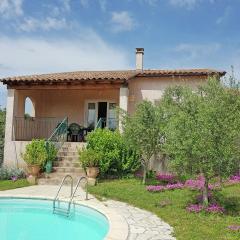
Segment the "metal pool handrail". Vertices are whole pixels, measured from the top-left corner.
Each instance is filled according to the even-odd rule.
[[[60,202],[59,201],[58,197],[64,183],[67,178],[70,178],[71,180],[71,192],[70,197],[72,197],[73,193],[73,179],[71,175],[67,175],[63,178],[57,193],[53,201],[53,213],[55,213],[56,207],[56,201]]]
[[[56,196],[53,202],[53,213],[56,213],[56,210],[60,213],[62,213],[66,215],[67,216],[69,216],[71,208],[71,205],[75,196],[77,190],[81,181],[85,179],[86,181],[86,195],[85,200],[88,200],[88,181],[87,177],[82,176],[79,178],[73,193],[73,179],[71,175],[66,175],[63,179]],[[56,208],[55,203],[57,200],[60,201],[57,198],[65,180],[66,180],[67,177],[70,177],[72,181],[71,182],[71,193],[70,200],[69,200],[67,209],[63,209],[59,207],[57,208]]]

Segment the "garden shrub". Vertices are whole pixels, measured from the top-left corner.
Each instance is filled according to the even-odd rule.
[[[92,149],[84,149],[83,151],[79,151],[79,159],[81,163],[83,168],[86,169],[88,167],[99,167],[100,160],[102,159],[102,153],[96,151]]]
[[[23,160],[29,165],[35,165],[35,164],[39,165],[43,167],[46,162],[47,158],[47,153],[45,145],[45,140],[37,140],[33,139],[26,147],[26,150],[24,154],[22,154]]]
[[[136,171],[141,166],[138,160],[138,156],[136,152],[128,147],[120,133],[117,131],[111,131],[107,129],[97,129],[89,134],[87,137],[87,149],[92,149],[102,155],[101,159],[99,163],[100,172],[100,176],[103,177],[111,176],[120,177]]]
[[[21,178],[25,178],[25,173],[23,169],[15,168],[9,168],[4,167],[0,168],[0,180],[10,180],[14,178],[16,179]]]

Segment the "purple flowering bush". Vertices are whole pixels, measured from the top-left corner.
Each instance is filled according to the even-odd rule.
[[[168,173],[169,174],[165,173],[159,173],[156,175],[156,179],[164,183],[172,183],[176,182],[176,175]]]
[[[187,206],[186,209],[188,212],[197,213],[203,212],[203,211],[207,213],[222,214],[224,213],[224,208],[217,204],[212,204],[205,208],[202,204],[191,204]]]
[[[237,184],[240,183],[240,175],[234,175],[230,177],[227,182],[227,185]]]
[[[149,185],[151,186],[147,186],[146,189],[151,192],[161,192],[165,190],[165,186],[159,185],[154,186],[156,185]]]
[[[224,213],[224,208],[217,204],[212,204],[208,206],[205,210],[206,212],[211,213],[220,213],[220,214]]]
[[[190,205],[186,207],[186,210],[189,212],[198,213],[202,211],[203,210],[203,206],[199,204],[190,204]]]
[[[182,189],[184,186],[184,184],[180,183],[177,183],[173,184],[168,184],[164,186],[165,185],[151,185],[146,187],[147,190],[151,192],[161,192],[167,190]]]
[[[185,184],[185,188],[186,187],[192,190],[203,190],[205,182],[205,181],[204,177],[200,176],[196,179],[190,179],[186,180]],[[210,190],[219,189],[221,187],[220,184],[221,183],[215,183],[211,184],[208,184],[208,189]]]
[[[240,231],[240,225],[232,225],[228,226],[228,229],[232,231]]]

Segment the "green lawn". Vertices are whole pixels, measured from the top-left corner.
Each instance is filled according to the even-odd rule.
[[[16,181],[15,182],[11,180],[0,180],[0,191],[12,189],[19,188],[23,187],[30,186],[30,185],[27,181],[26,179],[20,179]]]
[[[156,214],[161,218],[174,227],[174,233],[178,240],[240,240],[240,232],[233,232],[227,229],[227,226],[234,224],[240,225],[240,184],[226,187],[221,191],[219,193],[222,203],[229,211],[230,215],[213,215],[201,213],[201,214],[188,213],[185,209],[186,205],[194,199],[197,193],[186,189],[182,190],[167,191],[159,193],[150,193],[145,190],[145,186],[141,185],[139,180],[132,179],[128,180],[121,180],[107,181],[100,183],[96,186],[90,187],[89,192],[100,198],[109,198],[125,202],[140,208],[148,210]],[[165,201],[167,205],[163,206]]]

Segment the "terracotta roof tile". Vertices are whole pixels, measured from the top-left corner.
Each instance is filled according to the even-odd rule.
[[[32,83],[37,82],[43,84],[49,82],[83,82],[91,80],[96,81],[102,81],[106,80],[111,81],[117,81],[117,80],[125,82],[136,76],[142,77],[155,76],[161,77],[166,76],[197,76],[201,75],[205,76],[210,75],[216,75],[223,76],[227,72],[208,69],[191,69],[169,70],[159,70],[148,70],[138,71],[134,70],[112,71],[80,71],[72,72],[54,73],[34,75],[20,76],[12,77],[8,77],[0,79],[4,84],[10,84],[27,82]]]

